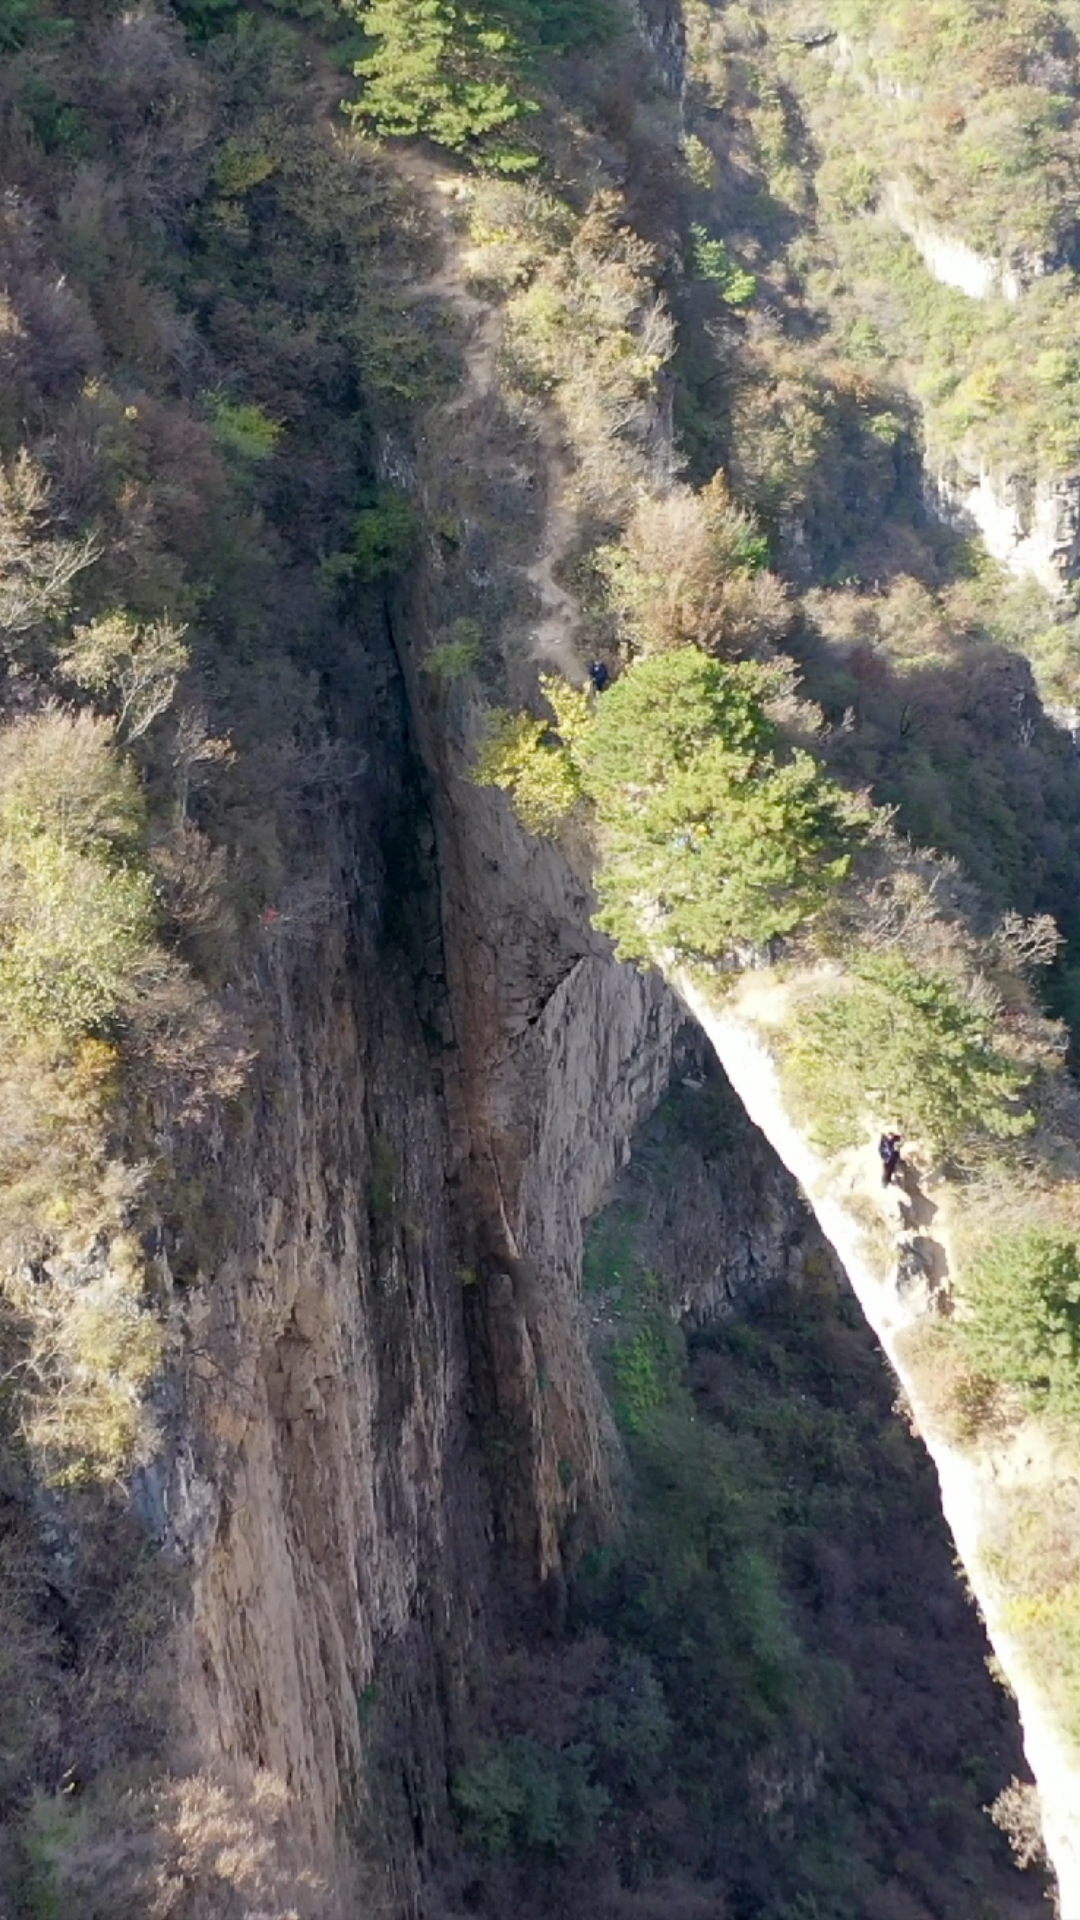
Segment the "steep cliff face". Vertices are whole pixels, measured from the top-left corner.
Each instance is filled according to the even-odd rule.
[[[939,229],[929,217],[906,182],[889,182],[881,196],[882,211],[913,244],[933,278],[976,299],[986,299],[998,293],[1011,303],[1018,300],[1029,283],[1049,271],[1047,263],[1036,258],[1007,261],[980,252],[959,237]]]
[[[1054,481],[1017,474],[995,474],[976,456],[968,461],[957,455],[926,473],[927,504],[947,523],[963,531],[980,533],[989,553],[1019,578],[1033,579],[1050,594],[1060,595],[1075,577],[1080,560],[1080,478],[1073,476]]]
[[[270,1769],[288,1785],[324,1861],[344,1834],[378,1865],[395,1911],[409,1911],[431,1836],[444,1816],[449,1751],[474,1697],[495,1623],[489,1582],[496,1553],[504,1593],[559,1585],[562,1530],[601,1512],[607,1499],[602,1406],[578,1327],[573,1290],[584,1214],[595,1207],[634,1126],[665,1081],[677,1009],[664,987],[617,965],[587,926],[585,893],[556,854],[522,837],[503,802],[470,790],[431,792],[411,738],[401,673],[390,649],[373,659],[367,712],[352,717],[365,742],[365,766],[337,817],[312,825],[325,862],[325,909],[269,928],[256,973],[262,1048],[244,1133],[200,1150],[211,1254],[191,1314],[193,1456],[143,1488],[162,1533],[195,1562],[186,1692],[204,1752]]]
[[[639,0],[638,17],[643,35],[654,56],[659,70],[669,90],[681,98],[686,84],[687,33],[683,9],[677,0]]]

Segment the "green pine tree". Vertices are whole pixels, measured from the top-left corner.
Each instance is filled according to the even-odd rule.
[[[473,153],[500,170],[512,171],[533,163],[533,156],[517,153],[495,137],[536,108],[520,91],[516,68],[522,51],[516,37],[504,27],[490,23],[481,12],[452,0],[375,0],[359,17],[364,33],[377,44],[372,53],[357,63],[354,72],[366,83],[362,97],[349,108],[355,120],[381,136],[410,138],[423,135],[451,151]]]
[[[576,748],[583,786],[595,803],[602,832],[602,862],[597,881],[601,923],[627,957],[644,958],[661,947],[688,959],[719,959],[741,945],[757,945],[791,932],[818,909],[849,868],[852,833],[845,799],[808,753],[785,755],[765,703],[783,684],[778,671],[750,662],[721,662],[686,648],[640,660],[599,702],[593,727]]]

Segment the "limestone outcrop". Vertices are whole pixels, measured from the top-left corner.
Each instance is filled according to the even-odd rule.
[[[926,498],[932,510],[957,529],[980,534],[990,554],[1018,577],[1032,578],[1052,596],[1063,593],[1080,569],[1080,475],[1052,479],[996,474],[976,455],[959,453],[928,467],[926,474]]]
[[[883,188],[879,203],[881,211],[912,243],[933,278],[980,301],[998,295],[1010,302],[1017,302],[1028,287],[1049,270],[1047,262],[1035,256],[1001,258],[979,251],[965,240],[938,227],[906,181],[891,181]]]

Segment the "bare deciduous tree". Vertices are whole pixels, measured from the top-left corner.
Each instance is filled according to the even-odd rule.
[[[205,774],[203,770],[215,764],[227,765],[235,758],[235,751],[228,737],[211,735],[205,709],[190,705],[180,711],[177,722],[172,755],[176,787],[175,814],[179,822],[186,817],[192,788]]]
[[[171,705],[181,677],[189,662],[189,651],[183,643],[184,628],[175,626],[166,618],[142,626],[120,611],[76,630],[70,642],[60,652],[61,669],[77,686],[109,700],[116,710],[118,734],[129,742],[143,735]]]
[[[59,540],[47,537],[44,530],[49,498],[46,478],[24,448],[8,468],[0,462],[0,636],[13,637],[25,634],[67,606],[72,580],[98,557],[98,549],[91,535],[74,540]]]

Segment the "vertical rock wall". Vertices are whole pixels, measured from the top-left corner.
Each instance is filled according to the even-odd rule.
[[[504,799],[452,781],[433,792],[418,754],[399,666],[389,647],[371,662],[369,709],[352,720],[366,747],[366,769],[342,808],[314,830],[330,903],[318,923],[275,925],[256,968],[259,1063],[243,1125],[200,1150],[189,1179],[204,1195],[203,1283],[192,1297],[191,1445],[151,1490],[161,1525],[196,1566],[187,1696],[205,1752],[271,1769],[288,1784],[324,1859],[347,1832],[368,1857],[382,1847],[382,1893],[396,1913],[412,1910],[433,1834],[446,1816],[446,1778],[496,1631],[492,1571],[503,1594],[557,1591],[566,1529],[601,1523],[608,1488],[603,1409],[578,1320],[581,1217],[596,1206],[634,1127],[666,1082],[677,1006],[662,984],[618,965],[587,926],[587,895],[556,853],[520,835]]]

